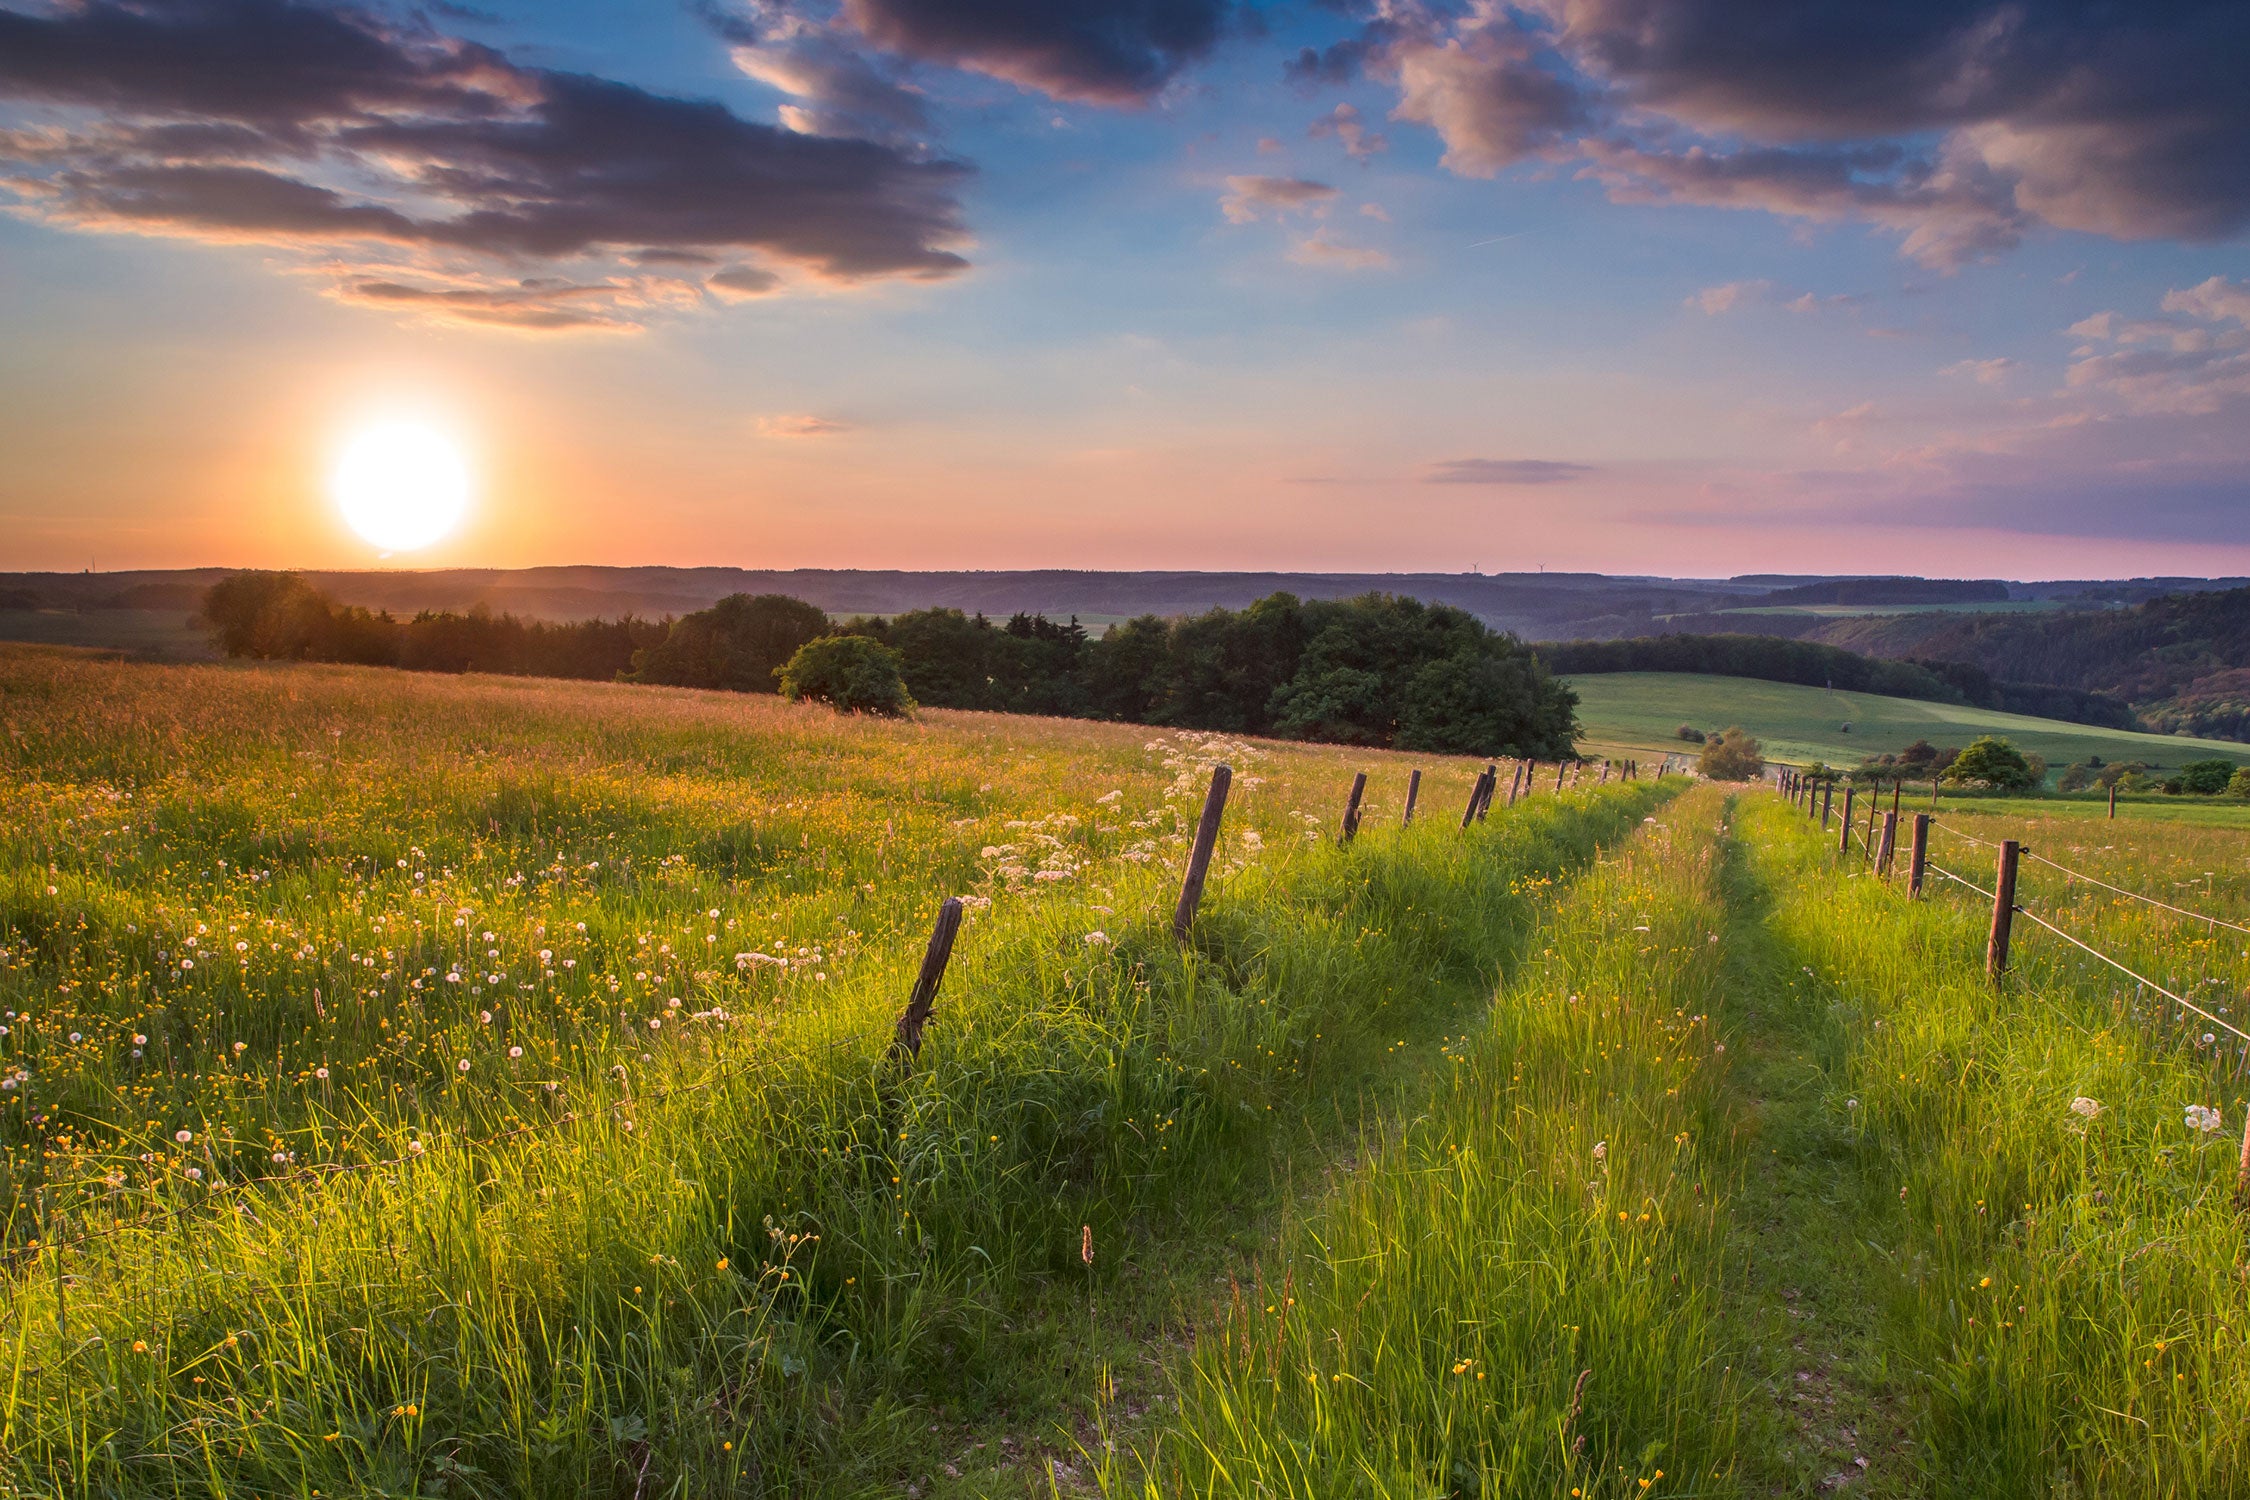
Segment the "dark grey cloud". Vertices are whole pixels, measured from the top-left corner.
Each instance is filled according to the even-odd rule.
[[[1802,218],[1870,221],[1901,235],[1907,254],[1941,268],[2001,252],[2038,224],[2133,238],[2219,239],[2250,229],[2250,4],[2234,0],[1730,0],[1528,0],[1523,6],[1455,8],[1421,0],[1369,0],[1359,34],[1288,63],[1287,75],[1307,85],[1365,74],[1399,86],[1398,118],[1429,125],[1447,145],[1446,165],[1466,175],[1490,175],[1522,159],[1583,157],[1612,194],[1632,200],[1749,208]]]
[[[947,276],[964,268],[957,190],[968,168],[869,140],[803,134],[741,119],[716,103],[676,98],[600,78],[519,66],[494,50],[362,10],[273,0],[100,0],[45,15],[0,9],[0,101],[56,108],[55,119],[0,135],[0,180],[26,215],[69,226],[285,245],[346,268],[338,293],[352,300],[533,328],[615,324],[677,299],[649,282],[666,268],[750,257],[827,280]],[[552,317],[543,322],[529,309],[543,298]]]
[[[1057,98],[1108,104],[1146,102],[1186,66],[1211,52],[1230,22],[1231,0],[843,0],[842,13],[849,24],[876,45],[912,59],[978,71]]]
[[[1427,483],[1496,485],[1540,485],[1569,482],[1593,472],[1593,466],[1568,462],[1526,459],[1506,460],[1472,458],[1436,462],[1423,477]]]
[[[924,100],[891,60],[872,54],[836,17],[810,15],[790,7],[788,0],[695,0],[694,10],[730,47],[733,62],[746,74],[790,96],[780,112],[783,123],[799,133],[869,138],[911,148],[928,139],[934,127]]]

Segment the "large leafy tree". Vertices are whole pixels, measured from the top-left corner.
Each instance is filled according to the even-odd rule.
[[[660,644],[635,653],[632,681],[680,686],[768,692],[777,691],[776,673],[802,645],[829,631],[827,617],[819,608],[789,596],[736,594],[723,599],[710,608],[680,617]]]
[[[2005,790],[2029,790],[2043,781],[2044,767],[2034,767],[2029,758],[2004,738],[1987,735],[1978,737],[1953,760],[1943,773],[1943,780],[1949,784]]]

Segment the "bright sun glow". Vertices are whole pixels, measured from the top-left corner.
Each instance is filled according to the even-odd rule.
[[[417,421],[389,421],[361,429],[344,448],[332,476],[332,493],[350,527],[365,540],[386,552],[412,551],[428,546],[451,532],[460,522],[470,499],[471,482],[467,462],[457,445],[443,432]]]

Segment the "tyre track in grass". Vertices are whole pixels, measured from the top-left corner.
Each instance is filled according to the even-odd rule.
[[[1729,915],[1725,939],[1727,1100],[1740,1168],[1731,1203],[1731,1289],[1724,1306],[1744,1395],[1741,1483],[1749,1494],[1904,1496],[1927,1492],[1912,1431],[1911,1397],[1884,1353],[1884,1309],[1897,1284],[1892,1247],[1900,1243],[1899,1205],[1886,1180],[1868,1170],[1852,1139],[1857,1104],[1848,1091],[1852,1012],[1838,992],[1798,959],[1770,925],[1776,899],[1744,842],[1771,809],[1760,804],[1737,809],[1749,827],[1730,839],[1721,879]]]

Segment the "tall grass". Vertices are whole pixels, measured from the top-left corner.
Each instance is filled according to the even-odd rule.
[[[1652,818],[1642,837],[1580,881],[1547,918],[1536,957],[1502,990],[1492,1011],[1448,1050],[1449,1069],[1425,1107],[1396,1138],[1370,1137],[1367,1165],[1344,1182],[1200,1344],[1182,1384],[1178,1425],[1107,1475],[1111,1491],[1161,1496],[1378,1496],[1692,1493],[1732,1468],[1728,1378],[1714,1328],[1724,1240],[1709,1173],[1728,1159],[1712,1136],[1719,1106],[1711,1020],[1725,918],[1716,870],[1724,795],[1706,787]]]
[[[1924,1483],[1935,1494],[2165,1496],[2250,1494],[2250,1362],[2243,1305],[2244,1218],[2233,1200],[2236,1142],[2247,1094],[2234,1051],[2119,975],[2018,918],[2012,972],[1997,989],[1982,972],[1988,903],[1937,881],[1923,903],[1836,860],[1825,840],[1767,798],[1744,818],[1755,837],[1755,870],[1774,890],[1773,932],[1828,988],[1847,1050],[1832,1090],[1848,1097],[1870,1244],[1884,1247],[1894,1292],[1883,1336],[1909,1383]],[[2245,871],[2238,836],[2047,816],[2036,824],[1989,815],[1968,824],[1979,836],[2026,835],[2041,852],[2107,880],[2243,922]],[[2167,916],[2027,863],[2019,899],[2164,983],[2195,986],[2212,1008],[2240,1009],[2241,936]],[[1933,847],[1950,869],[1988,885],[1990,852],[1939,839]],[[2187,1121],[2191,1104],[2221,1110],[2225,1129],[2204,1130]]]
[[[1396,799],[1398,759],[960,714],[894,727],[729,697],[296,669],[147,669],[7,653],[0,911],[8,1266],[0,1326],[0,1476],[26,1494],[848,1494],[895,1488],[928,1423],[1022,1402],[1034,1362],[1016,1328],[1061,1287],[1101,1308],[1165,1268],[1181,1238],[1225,1235],[1294,1140],[1340,1114],[1483,995],[1549,891],[1663,800],[1648,783],[1536,799],[1464,834],[1441,807],[1475,772],[1456,763],[1425,782],[1425,821],[1335,844],[1327,829],[1353,764]],[[1175,947],[1162,920],[1205,767],[1223,755],[1241,771],[1221,867],[1191,948]],[[891,1068],[883,1049],[932,907],[957,890],[978,902],[915,1070]],[[1091,1401],[1097,1372],[1063,1372]]]

